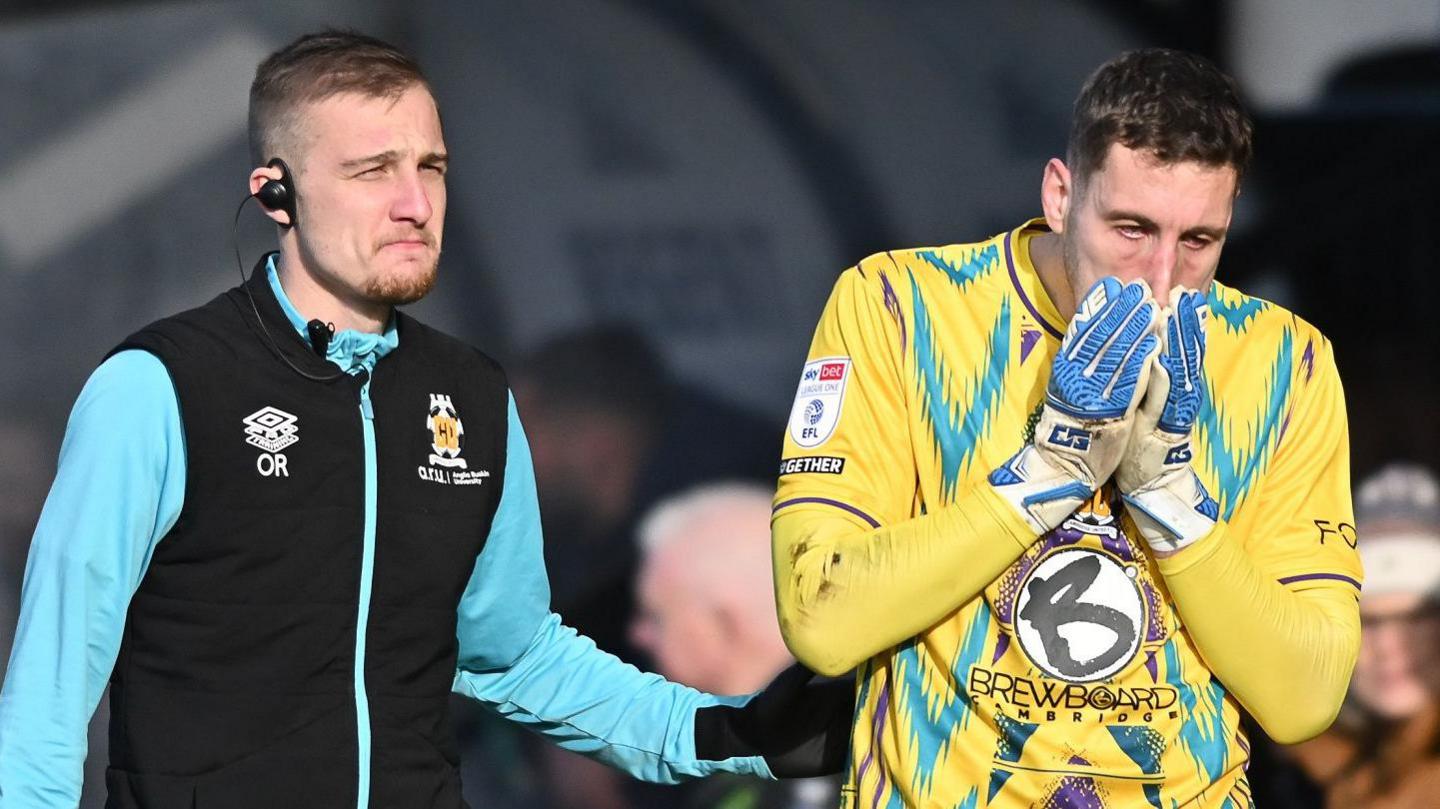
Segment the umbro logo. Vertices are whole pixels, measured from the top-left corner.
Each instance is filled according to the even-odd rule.
[[[299,441],[297,416],[267,405],[243,419],[246,443],[263,451],[256,461],[257,472],[266,477],[288,477],[287,457],[280,452]]]

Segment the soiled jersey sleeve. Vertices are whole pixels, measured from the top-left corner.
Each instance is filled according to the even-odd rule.
[[[925,629],[974,597],[1036,540],[1036,536],[984,482],[959,490],[951,504],[915,518],[917,467],[910,438],[910,417],[903,380],[904,352],[895,293],[854,268],[841,275],[817,327],[786,433],[772,529],[778,613],[784,638],[796,657],[818,672],[835,675]]]
[[[594,758],[644,780],[666,783],[720,772],[772,776],[763,758],[757,756],[735,757],[719,761],[697,758],[695,747],[695,711],[716,704],[741,705],[750,697],[716,697],[643,672],[596,647],[591,640],[566,627],[550,609],[548,584],[543,561],[542,532],[530,451],[512,397],[508,406],[507,460],[501,501],[486,542],[458,608],[457,635],[459,654],[453,691],[480,701],[496,713],[540,733],[565,748]]]
[[[1310,738],[1326,728],[1339,710],[1359,648],[1358,596],[1362,573],[1355,544],[1349,479],[1348,432],[1343,394],[1328,342],[1323,342],[1312,367],[1300,369],[1299,397],[1281,441],[1254,494],[1210,535],[1159,564],[1183,621],[1205,661],[1274,740],[1288,743]]]

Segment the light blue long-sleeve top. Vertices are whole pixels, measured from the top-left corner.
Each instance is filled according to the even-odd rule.
[[[157,544],[175,524],[185,500],[186,452],[179,406],[169,374],[158,358],[142,350],[125,350],[104,361],[86,383],[72,411],[62,445],[57,472],[33,537],[23,585],[20,616],[0,702],[0,809],[73,808],[78,804],[87,745],[86,729],[116,661],[129,602],[141,582]],[[555,740],[563,747],[594,757],[642,779],[666,783],[719,771],[772,777],[762,757],[696,760],[694,746],[694,711],[716,703],[740,704],[745,698],[715,697],[636,670],[579,636],[550,611],[532,459],[512,396],[508,405],[507,457],[501,502],[458,609],[458,663],[453,689]],[[333,336],[326,358],[347,372],[372,371],[377,361],[399,344],[393,323],[381,335],[345,330]],[[282,290],[272,257],[268,270],[270,284],[292,325],[305,338],[305,322]]]

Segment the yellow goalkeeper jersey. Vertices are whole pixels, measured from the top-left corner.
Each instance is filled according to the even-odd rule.
[[[1249,756],[1237,702],[1205,666],[1122,502],[1106,486],[1091,502],[1029,549],[981,594],[921,634],[865,661],[857,671],[858,697],[844,807],[1069,807],[1245,807],[1251,804],[1244,770]],[[1030,438],[1064,328],[1029,259],[1028,240],[1046,228],[1037,220],[981,243],[878,253],[841,275],[817,329],[787,429],[775,507],[777,514],[795,509],[833,510],[874,528],[935,511],[978,485]],[[1332,587],[1358,593],[1360,573],[1351,518],[1343,400],[1328,341],[1316,329],[1283,308],[1215,283],[1211,289],[1205,365],[1208,399],[1194,429],[1194,467],[1220,506],[1220,517],[1264,573],[1290,588]]]

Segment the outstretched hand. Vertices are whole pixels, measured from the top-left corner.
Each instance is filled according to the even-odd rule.
[[[742,706],[710,706],[697,711],[695,722],[696,755],[700,759],[719,760],[736,756],[762,756],[772,773],[779,778],[800,778],[840,773],[846,760],[854,711],[855,687],[852,674],[836,678],[821,677],[797,662],[777,676],[770,684]]]

